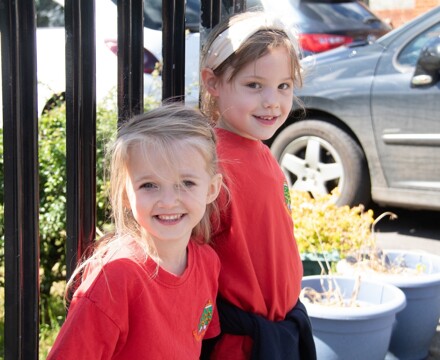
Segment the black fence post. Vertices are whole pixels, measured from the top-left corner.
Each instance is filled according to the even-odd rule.
[[[65,0],[66,53],[66,98],[67,162],[67,251],[66,255],[67,277],[69,278],[82,254],[95,237],[96,209],[96,170],[95,166],[96,158],[96,92],[95,29],[95,8],[94,1],[88,0]]]
[[[218,23],[219,23],[221,16],[221,0],[201,0],[201,24],[200,31],[202,36],[203,30],[204,28],[210,29]]]
[[[2,38],[2,76],[4,156],[4,204],[5,226],[5,336],[4,351],[6,360],[27,360],[38,359],[39,311],[39,256],[38,221],[38,146],[36,60],[35,9],[34,0],[20,0],[14,1],[0,0],[0,27]]]
[[[201,0],[201,14],[200,33],[200,37],[201,47],[202,47],[210,30],[222,20],[222,18],[230,15],[234,13],[242,12],[246,10],[247,6],[246,0]]]
[[[120,0],[118,3],[118,125],[135,115],[143,112],[143,12],[143,1],[135,0]]]
[[[232,10],[233,13],[237,13],[245,11],[247,7],[246,4],[246,0],[229,0]]]
[[[185,76],[185,2],[180,0],[162,0],[162,7],[163,31],[162,36],[163,58],[162,81],[162,96],[163,100],[180,101],[184,101],[185,87],[184,74]]]

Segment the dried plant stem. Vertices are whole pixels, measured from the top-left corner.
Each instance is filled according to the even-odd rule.
[[[392,220],[397,219],[398,217],[395,213],[388,211],[387,211],[378,216],[374,221],[371,227],[371,232],[374,246],[375,244],[376,246],[376,238],[375,227],[378,222],[386,216],[389,216],[391,221]]]
[[[351,297],[349,302],[349,306],[355,306],[359,294],[361,281],[361,277],[359,274],[356,278]]]

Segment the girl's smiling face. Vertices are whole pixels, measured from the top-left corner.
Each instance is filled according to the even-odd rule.
[[[206,210],[207,205],[216,199],[220,188],[221,178],[219,174],[211,176],[206,169],[206,161],[200,153],[190,146],[181,146],[172,164],[165,160],[165,156],[157,155],[157,151],[148,151],[148,158],[145,154],[145,148],[138,144],[129,149],[127,168],[126,190],[128,201],[128,206],[131,210],[136,221],[150,235],[158,250],[167,243],[166,247],[173,244],[186,245],[190,238],[192,230],[201,220]]]
[[[204,82],[209,84],[208,90],[216,99],[220,117],[218,126],[244,137],[257,140],[268,140],[286,120],[292,108],[294,84],[291,71],[291,62],[288,50],[283,45],[269,50],[267,54],[245,66],[231,82],[226,81],[230,73],[228,70],[222,78],[216,78],[212,72],[205,73]]]

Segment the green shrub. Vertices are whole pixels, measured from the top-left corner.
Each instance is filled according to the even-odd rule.
[[[343,258],[350,254],[353,250],[359,249],[367,244],[371,239],[371,227],[374,221],[372,209],[365,211],[363,206],[350,207],[346,206],[339,207],[334,204],[331,195],[313,198],[307,192],[295,191],[291,191],[292,215],[294,223],[294,232],[296,241],[301,254],[327,254],[337,252],[339,257]]]
[[[65,105],[63,104],[42,115],[39,122],[39,190],[40,201],[39,216],[40,240],[40,261],[41,271],[40,294],[41,322],[46,324],[50,323],[49,313],[50,291],[53,282],[58,281],[65,278],[65,251],[66,229],[66,130]]]
[[[42,323],[50,324],[51,320],[48,316],[50,312],[51,288],[54,283],[65,279],[66,209],[66,131],[65,104],[60,104],[42,115],[39,121],[39,215],[41,282],[40,288],[41,318]],[[108,212],[108,205],[106,199],[106,187],[103,174],[104,164],[104,145],[112,137],[116,130],[117,116],[116,107],[101,106],[97,111],[97,162],[96,166],[97,176],[97,227],[102,228],[106,220]],[[3,253],[4,245],[3,181],[3,129],[0,128],[0,234],[1,249],[0,256],[0,268],[3,269],[4,261]],[[3,287],[3,279],[0,271],[0,280]]]
[[[47,353],[47,349],[52,343],[64,319],[65,313],[62,298],[66,273],[65,257],[66,235],[66,130],[65,103],[60,103],[52,109],[43,114],[39,120],[39,201],[40,261],[40,276],[40,357]],[[109,209],[107,198],[107,183],[104,176],[105,160],[105,146],[116,133],[117,123],[117,108],[110,95],[107,100],[98,106],[97,113],[96,155],[97,191],[96,195],[97,213],[96,225],[98,234],[103,231],[108,219]],[[3,294],[4,286],[3,270],[4,266],[4,196],[3,141],[3,128],[0,127],[0,285]],[[155,107],[159,104],[152,99],[146,99],[145,110]],[[3,327],[3,313],[0,313],[0,331]],[[0,299],[0,306],[3,300],[3,296]]]
[[[49,325],[51,321],[50,312],[51,292],[52,284],[65,279],[66,269],[65,259],[66,231],[66,129],[65,104],[61,104],[41,116],[39,123],[39,142],[40,206],[39,224],[40,228],[40,253],[41,275],[40,296],[41,308],[41,322]],[[96,164],[97,180],[97,193],[96,197],[97,209],[97,216],[96,223],[97,227],[102,229],[108,214],[108,205],[106,199],[106,186],[103,174],[104,166],[104,145],[112,137],[116,130],[117,118],[115,107],[106,107],[98,107],[97,114]]]

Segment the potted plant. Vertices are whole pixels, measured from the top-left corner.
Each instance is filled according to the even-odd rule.
[[[358,249],[363,246],[370,235],[371,226],[374,220],[372,210],[365,210],[362,205],[354,207],[344,206],[336,206],[334,200],[335,194],[324,195],[313,199],[308,192],[291,190],[290,194],[295,237],[303,263],[304,275],[317,275],[323,272],[327,272],[327,268],[324,264],[331,265],[344,258],[354,249]]]
[[[295,235],[305,268],[304,275],[310,275],[307,260],[312,258],[316,260],[314,274],[321,274],[330,269],[343,276],[357,277],[360,273],[362,279],[374,280],[387,283],[398,287],[404,292],[407,302],[405,309],[397,314],[397,321],[392,334],[389,350],[391,354],[400,359],[421,359],[427,357],[431,342],[435,334],[440,314],[440,256],[403,250],[383,251],[376,245],[375,225],[387,215],[392,219],[396,217],[393,213],[385,212],[375,219],[372,210],[365,210],[362,206],[354,207],[337,207],[332,201],[331,195],[313,199],[308,193],[291,191],[293,216],[295,227]]]
[[[364,360],[383,360],[386,356],[389,345],[396,314],[405,307],[405,296],[402,291],[395,286],[376,281],[364,280],[360,281],[353,277],[346,277],[327,275],[303,276],[301,298],[306,308],[311,321],[318,359],[323,360],[351,359]]]
[[[369,249],[363,249],[339,262],[336,267],[338,272],[346,276],[362,276],[369,279],[373,279],[397,286],[403,291],[406,297],[407,305],[404,310],[397,315],[397,322],[392,334],[389,351],[394,356],[399,359],[423,359],[427,357],[432,339],[435,335],[440,313],[440,256],[415,251],[397,250],[381,250],[376,246],[374,226],[376,222],[372,225],[372,234]],[[388,215],[391,213],[385,213],[381,215]]]
[[[371,226],[374,221],[372,210],[365,211],[363,207],[336,206],[331,195],[313,198],[307,192],[291,191],[292,207],[292,215],[295,227],[295,236],[303,262],[304,271],[301,298],[306,307],[312,323],[313,333],[319,359],[357,359],[364,360],[384,359],[387,352],[396,315],[405,305],[405,296],[401,290],[392,285],[347,277],[333,276],[332,271],[338,260],[343,259],[350,254],[353,248],[358,249],[362,248],[370,237]]]

